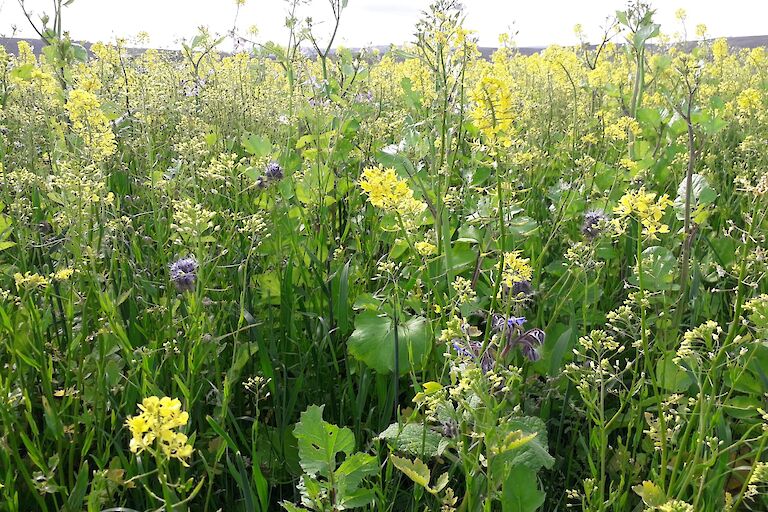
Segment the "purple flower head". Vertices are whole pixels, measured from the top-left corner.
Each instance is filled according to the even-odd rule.
[[[545,332],[537,327],[526,332],[514,341],[513,344],[519,346],[524,356],[531,361],[535,362],[540,359],[540,355],[537,349],[544,343],[545,337]]]
[[[457,353],[459,355],[467,357],[474,357],[474,354],[472,353],[464,347],[459,343],[458,339],[454,339],[456,340],[453,340],[452,345],[454,349]]]
[[[602,229],[602,224],[608,220],[608,217],[604,211],[599,209],[585,211],[584,218],[581,230],[582,234],[587,238],[591,240],[595,239],[600,233]]]
[[[198,268],[198,264],[195,258],[190,256],[178,260],[170,265],[170,277],[178,292],[194,291],[196,280],[196,272]]]
[[[525,281],[514,282],[511,290],[512,292],[512,296],[516,298],[524,298],[530,296],[533,292],[533,288],[531,282],[527,280],[523,280]]]
[[[458,424],[453,420],[447,420],[441,422],[441,431],[444,436],[450,438],[455,438],[458,434]]]
[[[358,93],[355,97],[356,102],[361,103],[369,103],[373,101],[373,96],[372,92],[368,91],[362,93]]]
[[[497,331],[508,330],[514,330],[517,328],[522,326],[526,321],[526,317],[519,317],[511,316],[507,318],[502,315],[494,315],[493,319],[492,324],[493,329]]]
[[[486,373],[492,369],[495,363],[495,358],[490,347],[480,354],[482,347],[482,342],[474,341],[469,342],[467,346],[463,346],[457,338],[451,343],[459,356],[467,357],[479,362],[482,372]]]
[[[268,181],[277,181],[281,180],[284,176],[283,170],[279,164],[275,161],[271,161],[265,168],[264,175]]]

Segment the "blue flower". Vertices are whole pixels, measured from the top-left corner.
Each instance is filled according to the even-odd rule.
[[[194,291],[196,280],[196,272],[198,268],[198,264],[195,258],[190,256],[178,260],[170,265],[170,277],[176,288],[179,292]]]

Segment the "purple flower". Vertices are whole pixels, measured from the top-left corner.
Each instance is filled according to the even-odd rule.
[[[585,212],[583,224],[581,230],[582,234],[587,238],[591,240],[595,239],[600,233],[602,229],[602,224],[608,220],[608,217],[603,210],[596,209]]]
[[[190,256],[178,260],[170,265],[170,277],[178,292],[194,291],[196,280],[196,272],[198,268],[198,264],[195,258]]]
[[[270,181],[277,181],[281,180],[284,176],[283,170],[278,162],[272,161],[266,167],[264,175]]]
[[[533,292],[532,285],[530,281],[524,280],[525,281],[514,282],[512,288],[512,296],[516,298],[522,298],[530,296]]]
[[[492,369],[495,363],[495,358],[490,345],[481,355],[482,343],[478,341],[469,341],[466,347],[461,344],[457,338],[452,344],[458,355],[471,358],[477,362],[479,360],[481,370],[486,373]]]
[[[458,340],[453,340],[452,345],[454,349],[459,355],[467,357],[474,357],[474,354],[472,353],[461,345]]]
[[[355,97],[356,102],[361,103],[369,103],[373,101],[373,96],[372,92],[368,91],[367,91],[363,93],[358,93]]]
[[[497,331],[508,330],[514,331],[517,328],[522,326],[526,321],[526,317],[517,317],[513,316],[506,318],[502,315],[494,315],[493,319],[492,324],[493,329]]]

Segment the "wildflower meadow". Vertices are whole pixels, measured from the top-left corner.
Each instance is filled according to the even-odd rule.
[[[701,512],[768,511],[768,49],[734,49],[699,26],[686,42],[655,22],[653,7],[635,0],[611,17],[602,40],[523,55],[506,35],[490,58],[482,57],[457,1],[437,0],[415,25],[413,43],[383,51],[333,45],[334,27],[299,17],[300,0],[288,1],[284,42],[255,44],[247,34],[214,35],[203,29],[176,51],[131,51],[125,40],[81,46],[66,32],[66,1],[54,0],[55,10],[37,23],[45,45],[40,55],[24,42],[0,53],[0,511],[386,511],[531,512],[539,510]],[[336,25],[343,24],[347,0],[326,0]]]

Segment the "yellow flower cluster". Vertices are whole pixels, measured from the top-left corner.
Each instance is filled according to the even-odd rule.
[[[364,169],[359,185],[367,195],[371,204],[388,212],[396,212],[405,217],[413,217],[423,212],[426,208],[426,204],[414,198],[413,193],[406,181],[399,178],[393,168],[371,167]]]
[[[429,242],[425,241],[419,241],[414,244],[415,249],[421,256],[426,257],[437,253],[437,247],[433,244]]]
[[[24,274],[18,273],[13,274],[16,287],[18,291],[25,289],[29,290],[41,288],[45,288],[50,285],[51,281],[56,281],[61,282],[69,280],[75,272],[74,268],[66,267],[46,276],[36,273],[25,272]]]
[[[494,76],[483,76],[474,89],[471,98],[474,103],[474,107],[471,111],[471,116],[476,127],[490,140],[497,140],[502,134],[511,135],[513,115],[512,110],[512,98],[509,85],[504,81]]]
[[[750,112],[761,109],[762,105],[762,96],[759,90],[753,87],[749,87],[741,92],[736,99],[739,110],[742,114],[750,113]]]
[[[72,125],[72,131],[81,138],[89,151],[94,161],[101,161],[112,155],[116,148],[114,135],[109,125],[109,121],[103,112],[98,98],[91,92],[81,89],[75,89],[70,92],[66,106]]]
[[[510,288],[516,283],[520,283],[526,281],[530,281],[532,277],[532,269],[530,265],[530,258],[520,258],[520,251],[504,252],[503,262],[497,263],[497,269],[503,263],[501,270],[501,274],[502,284]]]
[[[167,397],[151,396],[144,399],[139,406],[141,413],[126,420],[126,424],[131,432],[130,450],[134,453],[140,453],[145,450],[151,450],[156,440],[163,454],[169,458],[177,458],[186,466],[185,459],[192,455],[193,447],[188,444],[188,436],[175,430],[186,425],[189,419],[188,413],[181,410],[181,401]]]
[[[693,506],[683,501],[679,500],[671,500],[656,508],[660,512],[693,512],[694,510]]]
[[[630,190],[621,197],[618,205],[613,209],[618,218],[613,220],[618,232],[626,230],[626,220],[632,216],[641,223],[644,235],[653,240],[657,239],[657,234],[669,233],[669,227],[661,222],[665,209],[673,203],[666,194],[656,199],[656,192],[647,192],[642,187],[635,191]]]
[[[636,136],[640,133],[641,128],[638,122],[634,119],[627,116],[622,116],[613,123],[609,124],[605,127],[605,132],[606,136],[614,140],[627,140],[629,132]]]
[[[14,276],[15,283],[17,290],[28,289],[44,288],[49,285],[49,281],[45,276],[35,273],[26,272],[25,274],[15,273]]]

